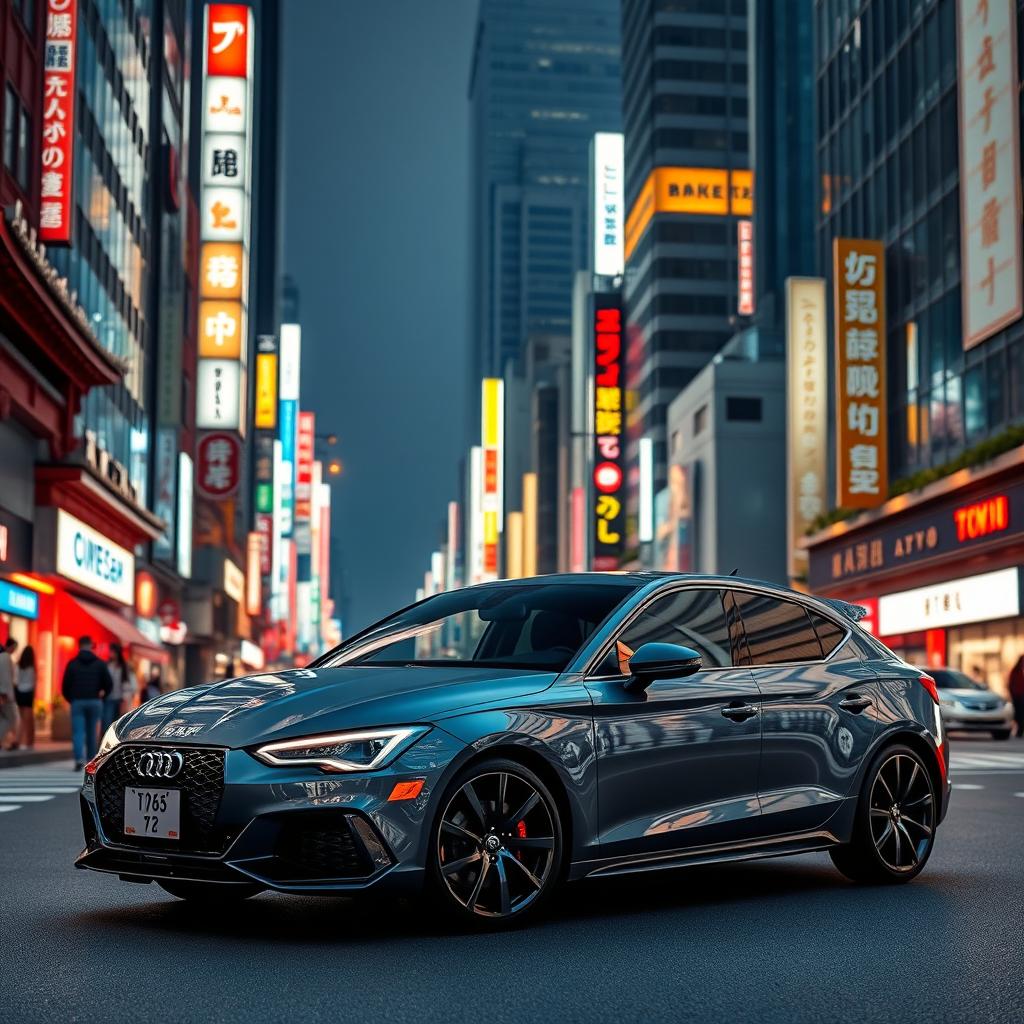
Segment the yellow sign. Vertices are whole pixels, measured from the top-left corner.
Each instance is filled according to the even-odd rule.
[[[827,471],[827,424],[826,281],[820,278],[788,277],[786,283],[787,365],[788,369],[787,408],[788,546],[788,572],[791,579],[806,577],[808,566],[807,552],[798,546],[808,529],[826,511]]]
[[[202,298],[227,299],[241,299],[243,279],[243,247],[241,243],[223,242],[207,242],[202,245],[200,263],[200,293]]]
[[[243,347],[244,335],[244,321],[242,307],[240,302],[205,300],[200,302],[199,319],[199,353],[201,357],[220,359],[240,359]]]
[[[751,171],[692,167],[658,167],[651,171],[626,220],[625,233],[625,257],[629,258],[655,213],[677,213],[722,216],[731,214],[737,216],[751,216],[753,212],[753,175]]]
[[[255,401],[254,424],[256,429],[276,430],[277,420],[277,394],[278,358],[276,353],[257,353],[256,360]]]

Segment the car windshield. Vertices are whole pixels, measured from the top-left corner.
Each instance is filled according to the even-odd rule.
[[[939,689],[965,689],[982,691],[988,689],[985,685],[974,680],[964,673],[956,670],[948,669],[938,669],[934,670],[928,670],[928,674],[934,678],[936,685]]]
[[[562,672],[597,627],[637,586],[625,582],[553,583],[502,583],[462,589],[437,595],[376,624],[324,656],[316,665],[324,667],[343,665],[456,665],[470,667],[503,667]]]

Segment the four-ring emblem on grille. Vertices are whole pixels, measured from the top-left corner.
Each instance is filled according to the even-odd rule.
[[[139,776],[149,778],[171,779],[177,776],[183,768],[184,758],[180,752],[146,751],[139,756],[136,766],[136,771]]]

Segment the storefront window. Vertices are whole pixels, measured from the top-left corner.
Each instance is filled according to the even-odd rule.
[[[981,679],[993,690],[1004,695],[1008,694],[1008,682],[1009,674],[1015,663],[1024,653],[1024,622],[1018,618],[949,629],[947,640],[950,666],[961,670],[975,678]]]

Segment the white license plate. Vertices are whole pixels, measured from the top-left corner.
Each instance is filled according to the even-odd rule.
[[[180,838],[180,790],[125,787],[124,833],[130,836],[176,840]]]

